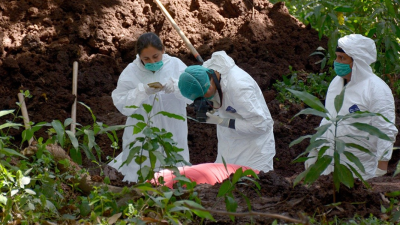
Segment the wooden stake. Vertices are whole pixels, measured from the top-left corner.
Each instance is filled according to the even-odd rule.
[[[71,119],[72,117],[71,130],[74,135],[75,134],[76,124],[76,116],[77,98],[77,85],[78,67],[78,62],[76,61],[74,61],[73,66],[73,78],[72,93],[75,97],[74,103],[73,103],[71,111]]]
[[[31,128],[29,122],[29,118],[27,110],[25,103],[24,97],[23,93],[18,93],[18,97],[21,107],[21,111],[23,118],[25,129],[29,129]],[[33,140],[33,137],[28,141],[28,142],[30,146]]]

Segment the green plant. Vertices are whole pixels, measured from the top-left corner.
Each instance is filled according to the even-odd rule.
[[[146,118],[140,114],[132,114],[131,117],[137,119],[139,122],[133,126],[133,135],[138,134],[143,134],[137,137],[133,142],[129,144],[130,151],[126,160],[122,163],[121,167],[132,162],[132,160],[140,166],[140,168],[137,173],[139,183],[144,181],[153,179],[155,171],[160,168],[155,167],[158,160],[161,168],[168,169],[176,169],[176,163],[182,163],[186,165],[190,165],[190,163],[185,161],[179,153],[184,150],[177,147],[175,142],[172,138],[173,134],[172,133],[160,128],[152,126],[151,118],[158,115],[185,121],[184,117],[164,111],[157,112],[153,115],[151,114],[153,106],[148,104],[143,104],[142,106],[146,113]],[[142,165],[147,160],[149,160],[150,166],[146,165]],[[127,108],[140,108],[137,106],[131,105]]]
[[[249,181],[255,185],[255,187],[251,187],[259,194],[258,190],[262,189],[259,184],[255,179],[259,179],[256,173],[252,169],[248,169],[244,171],[240,168],[233,174],[232,178],[230,177],[224,181],[219,189],[217,197],[224,197],[225,201],[226,208],[228,212],[236,212],[238,204],[234,196],[234,191],[237,190],[235,186],[239,184],[244,185],[249,185],[242,181]],[[236,191],[241,196],[245,199],[249,211],[252,211],[251,206],[250,200],[244,193]],[[226,171],[228,171],[225,160],[222,158]],[[230,215],[231,220],[234,221],[234,216]]]
[[[307,73],[303,71],[293,71],[293,69],[290,65],[290,74],[286,76],[282,76],[283,81],[278,81],[272,86],[277,90],[278,94],[277,93],[276,99],[282,103],[286,102],[293,103],[299,103],[300,101],[290,92],[286,89],[291,89],[301,91],[306,91],[319,97],[317,98],[324,99],[326,94],[329,84],[333,77],[332,76],[328,76],[326,72],[317,74],[311,73]]]
[[[334,187],[338,191],[341,183],[351,189],[354,184],[354,177],[358,177],[366,186],[370,186],[350,163],[341,164],[341,157],[345,157],[348,161],[354,163],[360,172],[365,172],[364,166],[358,158],[352,153],[346,150],[346,148],[353,148],[368,154],[372,154],[370,150],[356,143],[357,139],[368,138],[354,135],[345,135],[356,142],[345,142],[342,137],[337,135],[337,131],[340,126],[351,126],[358,130],[366,132],[371,135],[376,136],[382,139],[391,141],[389,137],[374,126],[364,123],[357,122],[351,123],[346,123],[346,120],[352,118],[358,118],[376,116],[381,116],[386,122],[391,123],[384,116],[378,113],[364,112],[360,111],[343,115],[331,116],[328,111],[316,97],[306,92],[300,92],[295,90],[287,89],[292,93],[312,108],[305,108],[294,116],[305,114],[309,114],[319,116],[327,120],[327,124],[321,126],[315,129],[318,131],[313,135],[305,135],[291,142],[290,147],[301,142],[305,139],[310,139],[309,145],[304,152],[297,157],[294,162],[305,162],[310,157],[301,157],[315,149],[318,149],[318,155],[315,163],[295,178],[294,185],[297,185],[303,178],[305,184],[312,184],[332,162],[334,167],[333,174]],[[336,112],[339,112],[342,106],[345,93],[345,87],[338,96],[337,95],[334,101]],[[331,132],[335,135],[333,139],[326,139],[323,135],[327,132]],[[333,151],[333,155],[325,155],[328,149]]]
[[[154,188],[148,183],[144,183],[135,187],[142,192],[144,197],[131,204],[129,211],[130,217],[125,221],[130,222],[135,224],[156,223],[181,224],[189,224],[193,222],[196,215],[197,216],[214,221],[213,217],[209,212],[201,210],[203,208],[200,203],[200,199],[193,192],[187,197],[187,192],[180,189],[170,189],[164,186],[160,188]],[[186,196],[186,199],[182,198]]]
[[[71,124],[73,122],[71,118],[67,118],[62,124],[59,120],[54,120],[50,123],[42,122],[33,125],[28,129],[24,130],[22,133],[23,138],[22,143],[29,140],[33,137],[35,138],[34,134],[43,127],[51,127],[46,131],[50,137],[46,142],[46,144],[57,144],[68,151],[72,159],[78,164],[82,164],[82,150],[88,159],[95,161],[97,160],[101,162],[101,150],[99,146],[96,142],[96,136],[102,134],[106,134],[112,143],[111,147],[118,150],[118,138],[116,131],[124,128],[124,125],[107,126],[101,122],[97,122],[95,116],[89,106],[88,106],[81,102],[78,102],[87,108],[91,114],[93,121],[93,126],[89,125],[83,126],[77,123],[76,132],[67,129]],[[96,158],[92,151],[93,149],[96,151],[97,159]]]

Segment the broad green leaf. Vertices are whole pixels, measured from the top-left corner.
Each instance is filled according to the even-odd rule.
[[[72,144],[75,149],[78,149],[79,145],[77,138],[76,138],[74,133],[72,131],[68,130],[64,131],[66,132]]]
[[[137,172],[140,173],[143,178],[145,179],[149,174],[151,170],[152,169],[148,166],[144,166]]]
[[[32,195],[36,195],[36,192],[28,188],[27,188],[25,189],[24,189],[26,193]]]
[[[52,127],[53,127],[57,134],[57,139],[61,147],[64,147],[64,128],[62,124],[59,120],[53,120],[51,123]]]
[[[0,113],[0,117],[13,113],[15,110],[1,110]]]
[[[336,149],[335,150],[340,154],[342,154],[344,152],[345,146],[345,142],[342,140],[338,138],[335,138],[336,146],[335,145]]]
[[[365,173],[365,169],[363,165],[359,159],[359,158],[354,155],[353,153],[346,151],[343,152],[343,153],[349,161],[353,162],[359,169],[361,172]]]
[[[328,111],[319,100],[318,98],[306,92],[302,92],[290,89],[287,88],[287,90],[304,102],[306,104],[312,108],[319,111],[326,113],[328,113]]]
[[[385,4],[388,12],[391,17],[396,17],[395,9],[394,8],[393,3],[394,5],[393,0],[385,0]],[[397,2],[397,6],[398,4],[400,2]],[[398,10],[398,5],[397,8]],[[398,17],[397,19],[399,19]]]
[[[7,201],[7,197],[6,197],[1,194],[0,195],[0,204],[2,204],[4,208],[5,204],[6,206]]]
[[[204,207],[197,203],[193,201],[187,200],[183,200],[178,202],[181,202],[188,207],[192,209],[190,210],[195,213],[198,216],[202,218],[208,219],[212,221],[216,221],[215,220],[209,212],[204,209]]]
[[[382,132],[377,128],[368,124],[356,122],[356,123],[349,124],[359,130],[364,131],[372,135],[379,137],[379,138],[384,140],[391,141],[391,140],[386,134]]]
[[[328,140],[324,139],[319,139],[315,141],[310,143],[308,147],[306,148],[305,153],[307,153],[314,149],[319,147],[324,144],[328,144],[329,142]]]
[[[309,167],[309,168],[298,175],[293,182],[293,186],[296,186],[302,179],[303,181],[303,179],[309,172],[311,167]]]
[[[324,155],[324,156],[317,160],[315,164],[311,166],[310,165],[310,170],[306,175],[304,179],[304,181],[306,184],[310,184],[312,183],[319,178],[319,177],[332,161],[332,157],[330,156]]]
[[[137,134],[141,132],[147,125],[147,124],[143,122],[139,122],[135,124],[133,128],[133,134]]]
[[[306,161],[311,158],[316,158],[314,157],[297,157],[291,162],[294,163],[301,163]]]
[[[391,191],[393,192],[389,192],[385,193],[385,196],[390,197],[395,197],[400,196],[400,191]]]
[[[327,118],[325,119],[329,120],[329,115],[327,113],[319,111],[315,109],[309,108],[307,108],[302,110],[293,117],[295,117],[303,114],[306,115],[313,115],[318,116],[323,118]]]
[[[221,197],[223,196],[231,190],[232,186],[231,182],[229,180],[225,180],[220,187],[218,192],[217,197]]]
[[[156,157],[158,161],[159,161],[161,165],[165,165],[166,164],[165,162],[165,158],[164,154],[158,151],[154,151],[152,152]]]
[[[73,122],[72,118],[67,118],[64,122],[64,127],[67,127],[68,126]]]
[[[166,116],[170,118],[172,118],[180,120],[185,121],[185,117],[175,114],[164,111],[161,111],[156,114],[156,115],[160,114],[161,115]]]
[[[237,183],[239,179],[243,176],[243,170],[241,167],[237,169],[234,174],[232,179],[232,183],[233,185]]]
[[[126,108],[131,108],[138,109],[140,107],[133,105],[129,106],[124,107]]]
[[[253,171],[255,170],[249,169],[248,169],[244,171],[243,174],[245,176],[249,176],[249,175],[256,179],[259,179],[258,175]]]
[[[337,113],[339,112],[342,107],[344,99],[345,91],[346,88],[343,88],[340,94],[335,97],[334,102],[335,109]]]
[[[152,105],[146,104],[144,104],[142,105],[148,115],[150,113],[152,109]]]
[[[145,120],[143,115],[139,114],[133,114],[131,115],[130,116],[130,117],[140,121],[143,121],[144,123]]]
[[[370,184],[363,179],[363,178],[359,173],[354,167],[347,163],[348,166],[351,170],[356,176],[357,177],[362,181],[365,187],[370,188],[371,188]]]
[[[124,125],[115,125],[113,126],[109,126],[105,128],[104,128],[98,133],[101,134],[106,133],[110,131],[116,131],[124,129],[124,128],[128,126]]]
[[[17,156],[27,159],[25,156],[14,150],[9,148],[0,148],[0,153],[10,156]]]
[[[148,127],[143,130],[143,134],[147,137],[153,139],[153,138],[157,138],[157,135],[155,135],[151,128]]]
[[[143,155],[139,155],[141,156],[137,156],[135,159],[135,162],[140,165],[141,164],[146,161],[147,157]]]
[[[311,137],[310,142],[313,142],[323,135],[332,125],[332,124],[330,123],[320,126],[314,130],[318,130],[317,131],[313,136],[312,134],[312,139]]]
[[[341,6],[334,8],[334,11],[339,12],[345,12],[350,13],[354,11],[355,10],[351,7],[347,6]]]
[[[322,146],[318,152],[318,158],[321,158],[330,147],[328,146],[323,146],[323,148]]]
[[[233,197],[229,196],[225,196],[225,198],[226,208],[228,212],[236,212],[238,206],[238,202]]]
[[[0,130],[5,128],[12,127],[19,127],[24,125],[16,123],[8,122],[0,125]]]
[[[80,165],[82,164],[82,155],[78,148],[71,148],[70,151],[70,156],[74,162],[75,162]],[[93,158],[95,157],[93,156],[92,156]]]
[[[85,130],[84,132],[87,136],[88,140],[88,144],[87,142],[89,149],[90,151],[93,147],[93,146],[97,145],[95,141],[95,139],[94,132],[91,130]]]
[[[96,159],[92,152],[88,147],[87,145],[81,144],[80,147],[85,153],[88,159],[89,158],[91,160],[96,160]]]
[[[352,173],[345,165],[341,164],[335,164],[334,169],[335,167],[334,173],[336,173],[339,180],[342,183],[349,188],[352,188],[354,185],[354,178]]]
[[[306,136],[302,136],[297,139],[293,141],[289,144],[289,148],[292,147],[292,146],[297,144],[301,142],[305,139],[307,138],[311,138],[313,136],[311,135],[304,135]]]

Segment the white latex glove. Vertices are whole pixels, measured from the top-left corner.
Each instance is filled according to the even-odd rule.
[[[165,93],[170,94],[168,93],[173,93],[175,90],[175,80],[174,82],[173,78],[170,78],[163,86],[163,87],[162,91],[163,89]]]
[[[162,90],[162,86],[161,88],[157,88],[151,87],[146,84],[142,85],[144,86],[145,91],[147,95],[150,95],[155,94]]]
[[[206,113],[207,117],[206,123],[211,124],[215,124],[220,125],[226,127],[230,126],[229,125],[229,120],[231,119],[227,118],[222,118],[217,115],[214,115],[208,112]]]
[[[383,170],[379,168],[377,168],[375,173],[375,177],[379,177],[385,175],[387,172],[387,170]]]

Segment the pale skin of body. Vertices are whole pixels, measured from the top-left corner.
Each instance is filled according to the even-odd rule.
[[[336,54],[336,59],[335,61],[339,63],[349,64],[351,69],[353,66],[353,59],[345,53],[341,52],[335,52]],[[387,171],[388,163],[388,161],[378,161],[378,167],[379,169]],[[351,78],[352,73],[350,71],[350,73],[342,77],[344,79],[348,82],[352,79]]]

